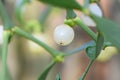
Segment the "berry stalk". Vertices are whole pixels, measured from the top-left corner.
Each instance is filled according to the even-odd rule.
[[[74,21],[77,25],[85,31],[94,41],[97,41],[97,35],[88,27],[84,24],[82,22],[79,18],[75,18]]]

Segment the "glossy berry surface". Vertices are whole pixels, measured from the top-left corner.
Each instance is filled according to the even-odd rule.
[[[89,7],[88,8],[90,12],[97,16],[102,17],[103,16],[102,11],[98,5],[96,4],[98,3],[93,3],[89,4]],[[83,14],[82,13],[80,17],[84,24],[88,26],[95,27],[96,25],[96,23],[91,19],[92,18],[87,15]]]
[[[96,25],[96,23],[88,16],[83,14],[82,13],[80,17],[84,24],[88,26],[95,27]]]
[[[74,37],[74,33],[73,29],[69,26],[64,24],[57,26],[54,31],[54,39],[56,43],[63,46],[67,45],[71,43]]]
[[[103,16],[102,11],[99,6],[95,3],[92,3],[90,4],[88,9],[89,9],[91,13],[95,14],[97,16],[102,17]]]

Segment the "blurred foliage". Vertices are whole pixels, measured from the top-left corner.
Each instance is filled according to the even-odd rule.
[[[19,27],[14,27],[12,22],[9,18],[1,2],[0,7],[0,12],[2,17],[3,23],[4,26],[5,24],[5,29],[9,29],[11,32],[28,39],[31,40],[41,46],[47,51],[48,51],[53,58],[53,60],[57,60],[56,61],[55,63],[54,61],[48,65],[42,73],[39,78],[39,80],[45,80],[49,72],[55,64],[57,62],[62,62],[65,55],[66,56],[71,55],[81,51],[82,50],[86,49],[86,53],[90,59],[90,62],[88,66],[82,76],[84,76],[80,79],[82,80],[84,79],[87,73],[97,56],[100,54],[100,57],[97,58],[97,60],[102,60],[104,61],[110,57],[111,57],[111,53],[108,54],[110,55],[107,55],[106,50],[107,46],[104,51],[101,52],[101,49],[102,51],[104,45],[103,43],[105,42],[104,39],[105,37],[106,42],[110,42],[113,46],[117,47],[118,50],[120,50],[120,40],[119,42],[120,37],[119,32],[120,34],[120,28],[118,24],[111,21],[107,19],[98,17],[92,14],[88,11],[88,16],[92,16],[90,17],[95,21],[97,25],[97,29],[98,35],[95,34],[88,26],[84,25],[84,24],[80,19],[76,19],[76,21],[75,22],[76,15],[74,11],[74,9],[81,11],[86,14],[87,10],[85,6],[85,8],[83,7],[74,0],[57,0],[59,1],[53,0],[38,0],[45,3],[63,8],[65,8],[67,11],[66,17],[68,21],[66,24],[71,25],[69,22],[75,24],[76,24],[81,28],[94,40],[93,45],[92,42],[85,44],[84,45],[74,49],[69,52],[68,53],[67,55],[63,52],[56,50],[49,46],[41,39],[37,38],[38,37],[41,37],[41,35],[44,35],[40,32],[46,28],[44,24],[46,24],[46,21],[52,9],[51,6],[47,6],[39,16],[39,18],[30,20],[24,22],[24,18],[22,14],[24,10],[26,4],[31,2],[31,0],[17,0],[15,5],[15,9],[16,15],[17,18],[22,27],[22,29],[18,28]],[[60,80],[60,76],[58,74],[56,77],[56,80]],[[84,0],[86,1],[85,4],[86,5],[88,6],[89,0]],[[37,34],[38,32],[40,35],[36,37],[35,35]],[[37,49],[38,48],[34,46],[34,44],[31,46]],[[2,49],[0,46],[0,54],[2,50]],[[101,57],[101,55],[104,56],[108,56],[106,57]],[[48,31],[50,30],[48,29],[47,29]],[[30,32],[32,34],[29,34]],[[40,48],[39,49],[42,51]],[[77,18],[79,18],[78,16]],[[29,33],[27,33],[28,31]],[[92,43],[92,47],[91,45]],[[97,0],[94,0],[95,1]],[[69,20],[70,19],[72,20]]]

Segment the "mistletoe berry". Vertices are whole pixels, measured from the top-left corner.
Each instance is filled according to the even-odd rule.
[[[56,43],[63,46],[67,45],[71,43],[74,37],[74,33],[73,29],[69,26],[65,24],[63,24],[58,26],[57,26],[54,31],[54,39]]]
[[[83,22],[84,24],[88,26],[95,27],[96,25],[96,23],[88,16],[84,14],[81,14],[80,18]]]
[[[89,6],[89,8],[90,12],[96,15],[97,16],[102,17],[103,16],[102,11],[98,5],[96,4],[98,3],[91,3]]]
[[[103,16],[102,10],[100,8],[97,3],[92,3],[90,4],[89,5],[88,10],[95,15],[101,17]],[[96,25],[96,23],[90,18],[91,17],[82,13],[80,17],[84,24],[87,24],[85,25],[95,27]]]

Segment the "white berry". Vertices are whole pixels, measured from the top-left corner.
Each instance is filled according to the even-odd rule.
[[[56,43],[62,45],[63,46],[67,45],[71,43],[74,37],[74,33],[73,29],[69,26],[64,24],[57,26],[54,31],[54,39]]]
[[[96,24],[89,16],[82,14],[81,13],[80,17],[84,24],[88,26],[95,27],[96,25]]]
[[[3,43],[3,27],[4,26],[0,25],[0,45],[4,44]]]
[[[97,16],[102,17],[103,16],[102,11],[99,6],[95,3],[92,3],[90,4],[88,9],[89,9],[91,13],[95,14]]]
[[[101,10],[99,6],[95,3],[91,3],[88,8],[90,12],[97,16],[102,17],[103,15]],[[95,27],[96,25],[96,23],[87,15],[81,14],[81,16],[80,17],[84,24],[88,26]]]

